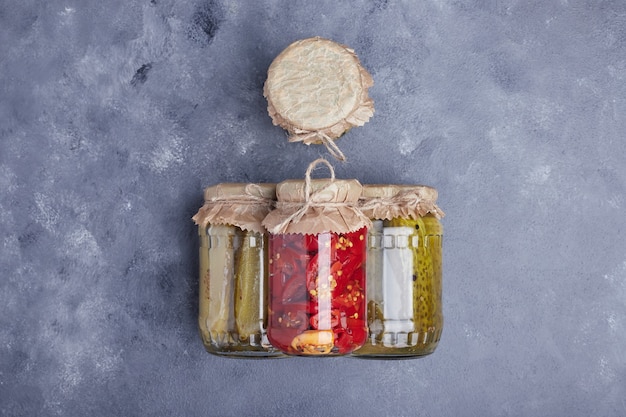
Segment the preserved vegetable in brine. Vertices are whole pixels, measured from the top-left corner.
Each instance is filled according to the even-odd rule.
[[[274,346],[289,353],[308,355],[346,354],[363,344],[367,336],[367,328],[365,318],[365,276],[366,228],[354,232],[342,234],[322,233],[315,235],[275,235],[270,237],[270,251],[273,255],[270,262],[270,308],[269,337]]]
[[[272,344],[283,352],[291,355],[320,356],[344,355],[361,346],[367,338],[366,307],[366,278],[367,228],[371,223],[357,207],[362,185],[356,180],[335,180],[333,167],[325,159],[318,159],[308,167],[304,180],[289,180],[278,184],[276,189],[277,197],[276,208],[264,219],[263,224],[270,234],[269,239],[270,270],[269,287],[270,296],[269,309],[268,336]],[[320,162],[327,164],[331,172],[331,178],[311,180],[310,175],[313,168]]]
[[[370,343],[356,353],[362,355],[379,353],[419,356],[428,354],[434,351],[440,338],[443,325],[442,301],[442,266],[441,249],[442,229],[435,218],[429,215],[416,220],[399,218],[382,222],[384,225],[381,242],[383,246],[370,246],[368,257],[374,251],[384,255],[379,261],[382,269],[377,276],[372,270],[374,284],[369,280],[368,321],[370,328]],[[369,239],[374,240],[372,234]]]
[[[251,231],[244,231],[241,246],[236,255],[234,309],[236,326],[239,339],[243,341],[249,341],[260,329],[265,327],[263,321],[264,314],[263,307],[263,294],[264,278],[266,270],[263,249],[267,247],[265,241],[266,237],[259,233]]]
[[[368,234],[367,305],[369,334],[368,340],[363,347],[353,353],[357,357],[418,357],[432,353],[436,348],[440,339],[443,326],[442,301],[442,244],[443,228],[437,219],[444,214],[434,203],[436,199],[436,191],[430,187],[418,186],[364,186],[363,211],[371,217],[373,225]]]
[[[232,336],[228,333],[234,324],[233,301],[234,267],[234,238],[236,234],[236,227],[227,225],[210,225],[207,231],[210,247],[202,248],[200,256],[204,272],[202,279],[202,290],[206,293],[201,297],[200,312],[201,325],[206,326],[207,337],[219,343],[227,343]]]
[[[205,204],[193,218],[199,226],[200,248],[200,280],[198,324],[203,343],[207,351],[217,355],[241,357],[285,356],[270,344],[267,338],[267,279],[268,275],[267,236],[261,222],[270,209],[275,195],[275,184],[247,184],[227,183],[205,189]]]
[[[443,324],[442,305],[442,253],[441,249],[442,229],[438,221],[431,215],[416,219],[401,219],[397,218],[386,222],[391,227],[405,226],[409,229],[413,229],[413,237],[417,237],[416,244],[410,248],[412,256],[412,275],[413,279],[412,292],[412,314],[415,322],[414,327],[416,332],[424,335],[425,345],[422,349],[426,352],[431,349],[430,343],[434,343],[438,341]]]

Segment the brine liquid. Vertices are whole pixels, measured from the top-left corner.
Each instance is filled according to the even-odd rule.
[[[367,335],[365,287],[366,283],[365,266],[366,244],[366,227],[347,234],[323,233],[312,235],[287,234],[270,236],[269,243],[270,265],[269,291],[270,295],[268,331],[269,340],[276,347],[286,353],[294,355],[340,355],[349,353],[364,344]]]
[[[375,220],[368,236],[368,316],[369,336],[365,345],[354,353],[358,356],[383,357],[415,357],[430,354],[435,350],[440,339],[443,326],[442,301],[442,240],[443,230],[437,219],[431,214],[418,219],[397,218],[387,221]]]
[[[266,334],[267,314],[267,238],[263,234],[242,230],[232,225],[211,225],[206,229],[200,229],[200,263],[199,314],[198,320],[201,337],[207,351],[219,355],[248,357],[281,355],[280,351],[273,348],[269,342]]]

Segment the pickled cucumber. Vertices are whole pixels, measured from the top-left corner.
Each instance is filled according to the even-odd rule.
[[[210,225],[207,233],[212,237],[211,249],[208,253],[208,272],[205,280],[207,301],[206,314],[206,326],[212,337],[220,342],[228,336],[228,332],[234,328],[234,307],[233,303],[234,287],[234,254],[233,241],[237,228],[227,225]]]
[[[413,309],[415,325],[415,331],[421,333],[433,332],[442,328],[441,288],[441,227],[434,216],[428,215],[417,220],[398,218],[385,222],[385,226],[395,227],[402,226],[409,226],[415,229],[419,242],[417,246],[412,248],[414,261],[413,294]]]
[[[241,340],[249,340],[251,335],[260,334],[261,330],[261,321],[263,316],[261,299],[263,280],[263,273],[262,269],[263,263],[262,257],[263,253],[263,235],[252,231],[246,231],[243,235],[242,243],[237,252],[236,261],[236,266],[235,311],[235,318],[237,331]]]
[[[416,220],[400,218],[384,221],[384,227],[389,233],[375,229],[370,231],[371,241],[382,235],[380,244],[370,245],[368,253],[368,261],[373,253],[372,263],[368,263],[368,284],[373,288],[379,288],[373,293],[368,293],[368,323],[370,335],[366,344],[354,352],[355,356],[379,358],[390,357],[418,357],[432,353],[436,348],[441,335],[443,325],[442,304],[442,239],[443,229],[435,216],[429,214]],[[393,286],[402,285],[405,290],[402,296],[398,298],[398,291],[384,290],[386,284]],[[383,252],[403,252],[401,257],[380,256],[381,248]],[[392,262],[397,264],[386,273],[384,262]],[[407,305],[406,295],[410,295],[408,309],[398,305]],[[398,317],[409,317],[410,323],[405,320],[398,321]]]
[[[200,245],[199,250],[199,275],[200,279],[199,286],[199,305],[198,324],[203,342],[206,346],[210,345],[210,333],[207,327],[207,319],[209,311],[209,280],[210,276],[209,265],[209,237],[206,232],[206,229],[199,227],[199,234]]]

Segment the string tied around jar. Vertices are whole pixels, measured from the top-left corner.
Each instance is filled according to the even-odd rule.
[[[357,182],[336,181],[334,169],[330,163],[323,158],[319,158],[309,165],[305,175],[304,186],[300,192],[301,200],[281,201],[280,196],[276,204],[276,212],[264,220],[264,224],[269,231],[274,234],[293,233],[320,233],[324,231],[345,232],[352,231],[371,224],[370,220],[362,214],[358,207],[358,197],[350,197],[349,193],[360,192],[361,185]],[[321,163],[325,164],[329,169],[331,177],[325,184],[316,183],[314,188],[311,178],[311,174],[315,167]],[[343,193],[349,192],[338,199],[337,193],[340,188]],[[346,188],[358,186],[358,190],[353,189],[348,192]],[[313,214],[311,209],[319,209],[318,213]]]
[[[409,189],[401,190],[390,196],[364,197],[360,199],[361,203],[359,208],[371,218],[385,219],[389,220],[395,217],[408,217],[415,218],[423,216],[429,213],[440,219],[444,217],[445,213],[436,205],[436,190],[434,196],[429,196],[428,193],[424,194],[424,189],[429,189],[434,190],[429,187],[419,186],[396,186]]]
[[[191,219],[199,226],[206,227],[209,223],[224,224],[234,224],[246,229],[257,231],[262,231],[261,222],[267,213],[273,208],[275,199],[275,184],[248,184],[224,183],[208,188],[205,192],[205,202]]]

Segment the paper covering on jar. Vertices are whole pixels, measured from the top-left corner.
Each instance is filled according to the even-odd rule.
[[[353,127],[362,126],[370,119],[374,112],[373,100],[368,96],[368,89],[374,84],[371,75],[362,67],[358,58],[353,50],[336,42],[318,37],[314,37],[294,42],[278,55],[269,67],[263,93],[268,102],[268,112],[274,124],[282,127],[290,133],[289,141],[310,144],[325,144],[337,159],[343,160],[343,155],[332,141]]]
[[[307,191],[306,181],[298,180],[288,180],[278,184],[276,189],[277,197],[276,209],[270,212],[262,223],[271,234],[316,234],[325,232],[344,233],[352,232],[371,225],[371,221],[364,215],[358,207],[358,199],[361,194],[362,185],[356,180],[324,180],[316,179],[310,181],[310,187]]]
[[[262,222],[273,206],[275,199],[275,184],[222,183],[205,189],[205,203],[192,218],[197,225],[205,227],[210,224],[227,224],[236,226],[243,230],[261,233],[265,232]]]
[[[364,185],[360,199],[360,209],[369,219],[390,220],[394,218],[409,218],[416,219],[430,213],[438,219],[444,218],[445,214],[436,204],[438,194],[436,189],[428,186],[420,185],[410,185],[381,184],[377,185]]]

